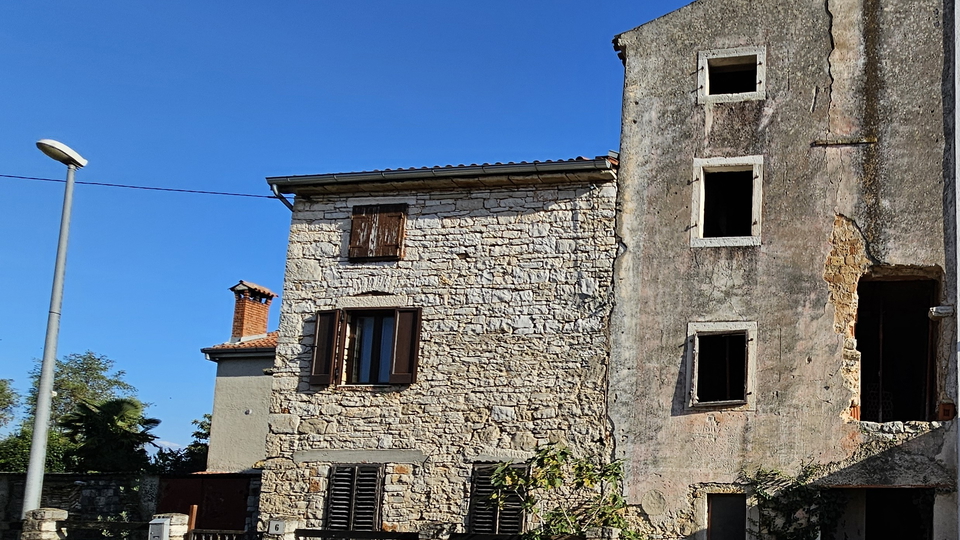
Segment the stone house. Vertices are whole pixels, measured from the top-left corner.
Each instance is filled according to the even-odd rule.
[[[282,305],[260,505],[262,523],[281,518],[313,529],[407,531],[427,537],[451,532],[504,533],[521,531],[524,515],[514,506],[497,509],[477,501],[488,488],[492,462],[525,459],[539,443],[562,442],[581,453],[611,455],[606,403],[613,262],[619,248],[615,234],[617,158],[603,156],[592,159],[458,166],[268,178],[276,192],[295,195]]]
[[[523,527],[522,515],[486,513],[473,502],[487,486],[490,462],[524,458],[538,444],[560,440],[580,453],[606,453],[625,462],[624,494],[642,531],[651,538],[738,539],[755,536],[764,519],[757,505],[762,476],[810,481],[831,498],[834,530],[823,539],[955,538],[957,534],[956,185],[954,171],[953,4],[937,0],[701,0],[616,37],[614,44],[625,64],[621,154],[613,158],[268,178],[277,192],[295,195],[260,509],[264,521],[281,517],[310,528],[415,531],[425,538],[450,532],[509,533]],[[802,511],[785,521],[804,524]]]
[[[835,538],[957,538],[956,477],[956,229],[953,98],[953,5],[939,0],[701,0],[616,37],[614,44],[625,64],[619,192],[621,216],[617,232],[625,250],[616,262],[609,406],[618,456],[627,466],[626,497],[642,516],[647,532],[661,538],[743,538],[757,528],[755,472],[760,468],[790,477],[808,475],[843,500]]]

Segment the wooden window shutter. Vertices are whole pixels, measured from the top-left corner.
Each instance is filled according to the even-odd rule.
[[[327,516],[325,530],[333,530],[376,531],[380,529],[380,505],[383,470],[382,465],[351,465],[332,467],[327,496]]]
[[[405,231],[405,224],[408,205],[403,204],[355,206],[352,213],[351,231],[348,258],[355,261],[379,261],[400,260],[403,255],[403,243]]]
[[[389,384],[411,384],[416,382],[418,363],[421,322],[421,308],[405,308],[396,310],[396,322],[395,345],[393,363]]]
[[[341,341],[342,328],[341,320],[343,315],[341,310],[319,311],[316,316],[313,357],[310,378],[310,384],[317,385],[328,385],[333,384],[335,375],[340,363],[341,354],[338,345]]]
[[[468,529],[471,534],[519,534],[523,532],[523,523],[524,519],[523,502],[521,495],[511,492],[504,492],[504,499],[497,501],[490,498],[496,491],[490,479],[497,467],[496,465],[475,466],[471,483],[470,507],[468,517]]]

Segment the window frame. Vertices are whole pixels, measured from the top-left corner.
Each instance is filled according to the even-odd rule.
[[[702,104],[711,103],[725,103],[762,100],[766,99],[766,46],[761,46],[744,47],[721,49],[706,50],[698,52],[698,103]],[[709,94],[710,85],[709,68],[710,62],[716,60],[732,59],[747,56],[756,56],[756,91],[727,94]]]
[[[311,385],[344,386],[381,386],[408,385],[416,382],[418,367],[422,312],[421,308],[399,307],[370,307],[368,308],[349,308],[318,311],[315,317],[314,342],[309,381]],[[385,314],[393,311],[394,324],[391,360],[388,382],[364,383],[351,382],[347,371],[351,353],[347,349],[350,344],[350,319],[351,315],[374,314]]]
[[[505,500],[503,506],[497,505],[492,508],[493,514],[490,519],[495,523],[495,530],[491,532],[477,532],[476,528],[477,513],[490,511],[491,502],[489,498],[496,490],[492,487],[491,479],[493,472],[503,463],[474,463],[471,478],[466,528],[469,534],[520,534],[526,531],[526,513],[522,508],[523,500],[515,501]],[[520,512],[519,531],[501,532],[502,522],[502,511],[506,505],[511,505],[511,510]],[[512,464],[511,468],[526,469],[526,464]],[[487,493],[477,493],[481,490]]]
[[[354,205],[351,210],[350,231],[347,242],[347,259],[351,262],[366,263],[364,262],[398,261],[403,259],[404,253],[406,220],[410,205],[406,203],[380,203],[378,204],[362,204]],[[393,236],[387,237],[376,233],[384,227],[395,229]],[[395,240],[395,243],[385,243],[389,240]]]
[[[687,407],[691,410],[718,409],[741,410],[747,411],[756,409],[755,395],[757,364],[757,341],[758,323],[754,321],[731,321],[729,322],[689,322],[687,329],[686,356],[687,387],[688,391]],[[699,335],[727,335],[741,333],[746,335],[745,400],[732,400],[700,402],[698,398]]]
[[[384,492],[385,465],[379,464],[359,463],[361,464],[331,464],[328,476],[325,506],[324,523],[324,530],[337,531],[381,531],[382,523],[381,515]],[[361,469],[365,469],[367,473],[371,471],[376,475],[374,493],[364,495],[373,500],[372,519],[372,528],[368,529],[362,528],[356,529],[357,487],[361,477]],[[345,502],[348,506],[347,528],[331,527],[333,507],[337,502],[334,496],[335,480],[340,469],[353,469],[351,481],[349,500]]]
[[[764,161],[764,156],[759,155],[725,158],[695,158],[693,171],[690,240],[690,247],[721,247],[760,246],[762,241],[762,192]],[[706,205],[706,174],[717,172],[739,172],[742,171],[753,171],[751,215],[751,236],[704,237],[704,209]]]

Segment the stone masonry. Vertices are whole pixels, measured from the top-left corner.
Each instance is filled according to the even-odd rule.
[[[469,188],[316,195],[308,199],[298,194],[291,229],[261,502],[261,529],[272,517],[298,515],[307,528],[323,528],[329,466],[338,463],[385,463],[382,530],[417,531],[426,534],[464,530],[472,463],[526,459],[539,444],[562,442],[581,454],[610,455],[605,401],[609,352],[606,328],[611,306],[611,275],[618,244],[614,233],[616,190],[611,169],[606,176],[548,184],[529,178],[515,186],[493,187],[470,179],[460,182]],[[422,307],[418,380],[410,385],[376,386],[312,386],[308,383],[316,311],[329,308],[370,307]],[[353,205],[408,203],[404,259],[397,262],[353,263],[346,258]]]

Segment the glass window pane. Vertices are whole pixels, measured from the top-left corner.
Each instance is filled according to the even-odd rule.
[[[353,383],[367,384],[371,383],[372,354],[374,334],[375,317],[365,316],[357,317],[355,326],[357,334],[355,338],[356,348],[354,356]]]
[[[380,345],[379,366],[379,372],[377,382],[382,383],[389,383],[393,357],[394,339],[395,317],[391,315],[383,317]]]

